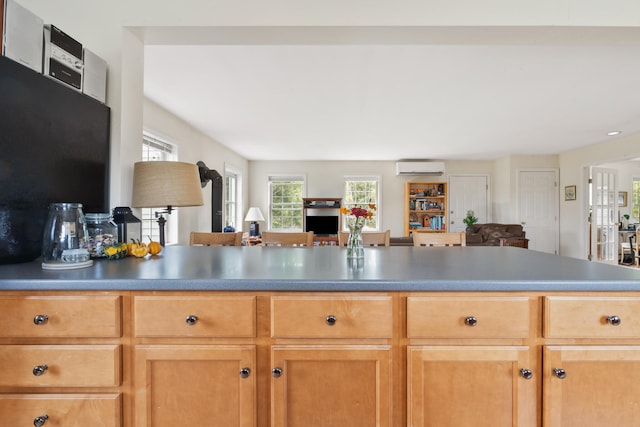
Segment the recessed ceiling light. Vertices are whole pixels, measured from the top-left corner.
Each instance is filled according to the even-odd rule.
[[[609,136],[614,136],[618,135],[622,133],[621,131],[611,131],[606,134]]]

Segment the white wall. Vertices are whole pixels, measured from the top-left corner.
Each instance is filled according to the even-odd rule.
[[[250,161],[250,205],[259,207],[265,215],[268,211],[268,176],[273,175],[286,175],[297,174],[305,176],[307,181],[307,194],[303,197],[343,197],[344,189],[344,177],[350,175],[376,175],[381,177],[381,197],[379,208],[382,230],[390,229],[392,237],[402,236],[404,232],[404,183],[409,182],[446,182],[449,174],[486,174],[491,178],[494,173],[494,161],[445,161],[446,174],[440,177],[426,176],[396,176],[395,167],[395,161],[327,162],[319,161],[315,162],[311,161],[298,162],[290,161]]]
[[[213,169],[224,176],[225,166],[232,166],[244,177],[248,177],[249,173],[247,160],[213,140],[153,102],[145,98],[144,107],[144,128],[157,136],[162,137],[178,145],[178,156],[180,161],[192,163],[203,161],[209,169]],[[190,231],[211,231],[211,190],[212,184],[208,183],[203,190],[203,198],[206,204],[202,207],[189,207],[179,208],[179,244],[188,244]],[[242,191],[244,196],[242,203],[248,203],[248,180],[244,178]]]
[[[561,228],[560,254],[578,258],[586,259],[588,254],[588,176],[585,172],[585,168],[591,165],[601,165],[605,163],[628,160],[640,157],[640,134],[614,139],[608,142],[562,153],[559,157],[560,163],[560,188],[570,185],[576,185],[576,201],[565,201],[562,196],[560,202]]]

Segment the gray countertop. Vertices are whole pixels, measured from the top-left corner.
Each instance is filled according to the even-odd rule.
[[[277,247],[198,247],[172,246],[164,249],[161,255],[145,259],[130,257],[120,260],[96,260],[93,266],[81,269],[60,271],[42,270],[40,261],[0,266],[0,290],[236,290],[337,291],[640,291],[640,269],[624,268],[512,247],[483,247],[423,248],[406,247],[366,248],[364,259],[359,263],[347,261],[345,249],[336,247],[291,248]]]

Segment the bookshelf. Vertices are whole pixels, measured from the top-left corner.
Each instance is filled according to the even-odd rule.
[[[404,234],[407,238],[413,232],[424,232],[435,233],[447,231],[447,184],[443,182],[405,182],[404,213]]]

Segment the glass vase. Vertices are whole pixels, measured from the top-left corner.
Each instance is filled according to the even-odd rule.
[[[356,219],[347,223],[349,230],[349,234],[347,242],[347,258],[352,259],[364,258],[364,246],[362,236],[362,231],[364,224],[363,220],[361,223],[358,219]]]

